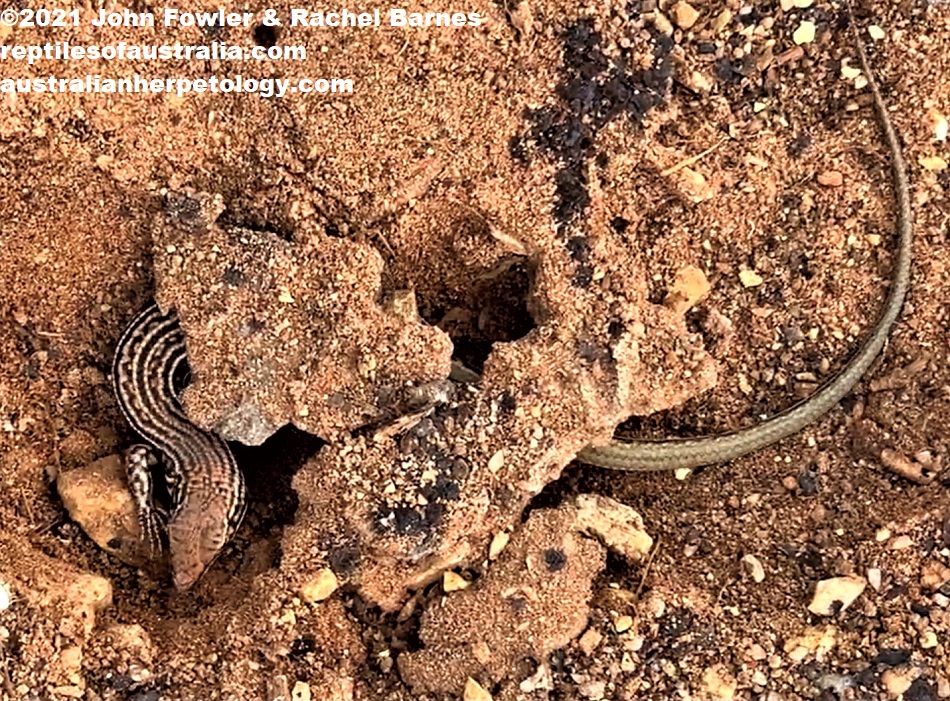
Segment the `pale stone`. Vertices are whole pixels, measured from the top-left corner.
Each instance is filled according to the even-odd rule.
[[[739,278],[742,285],[747,288],[755,287],[762,284],[764,280],[760,275],[753,270],[746,269],[739,272]]]
[[[764,568],[760,561],[753,555],[747,554],[742,559],[742,563],[747,573],[748,573],[755,583],[760,583],[764,580],[765,576]]]
[[[339,586],[339,581],[334,572],[330,568],[325,568],[319,572],[316,576],[303,585],[300,591],[301,599],[306,602],[311,604],[320,602],[325,600],[334,593]]]
[[[443,575],[443,589],[446,593],[464,590],[468,588],[471,583],[459,574],[452,571],[446,571]]]
[[[803,21],[795,31],[793,34],[793,40],[796,45],[808,44],[815,40],[816,26],[813,22],[807,21]]]
[[[591,627],[582,635],[578,641],[578,646],[585,655],[590,656],[597,648],[603,639],[603,636],[597,628]]]
[[[618,633],[624,633],[632,627],[633,623],[633,618],[628,615],[621,615],[616,620],[614,624],[615,631]]]
[[[301,681],[297,681],[294,686],[291,693],[292,701],[311,701],[311,690],[308,683]]]
[[[818,581],[813,598],[807,609],[817,615],[831,616],[845,610],[858,598],[867,586],[867,582],[864,578],[855,576],[844,576]]]
[[[703,676],[703,684],[708,697],[722,701],[731,701],[735,696],[738,687],[738,683],[736,679],[723,664],[718,664],[707,669]]]
[[[492,538],[489,550],[489,560],[495,560],[504,550],[510,540],[510,534],[505,531],[501,531]]]
[[[707,296],[711,290],[711,286],[702,270],[695,266],[690,265],[679,270],[676,274],[674,281],[665,298],[664,304],[676,314],[684,314],[696,304]]]
[[[672,17],[677,26],[684,30],[690,28],[695,24],[701,14],[687,2],[685,0],[681,0],[672,7]]]
[[[898,699],[909,689],[913,681],[907,673],[903,673],[893,669],[887,669],[880,675],[881,682],[891,698]]]
[[[495,473],[499,471],[503,466],[505,462],[505,458],[504,449],[500,449],[489,459],[488,468],[490,472]]]
[[[492,695],[475,680],[470,677],[466,681],[462,695],[463,701],[492,701]]]
[[[642,518],[634,509],[613,499],[599,495],[581,494],[576,499],[578,529],[595,537],[611,550],[620,554],[628,560],[634,562],[643,561],[653,547],[653,539],[645,530]]]

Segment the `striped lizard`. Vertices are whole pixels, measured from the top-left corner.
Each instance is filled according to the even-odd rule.
[[[189,421],[181,408],[174,383],[175,376],[187,361],[183,335],[176,312],[163,313],[156,304],[151,304],[132,320],[119,340],[113,362],[113,382],[118,403],[127,421],[151,445],[135,444],[125,453],[129,487],[136,506],[141,533],[148,542],[153,555],[161,548],[161,529],[166,532],[174,585],[184,591],[194,584],[235,532],[242,521],[246,507],[244,478],[229,447],[219,436],[201,429]],[[171,501],[171,510],[167,518],[153,503],[151,468],[155,461],[150,446],[157,448],[164,456],[163,472]]]
[[[134,318],[119,341],[112,373],[119,405],[129,424],[165,457],[164,474],[173,505],[165,526],[176,588],[183,590],[194,584],[239,526],[245,511],[244,479],[226,443],[219,437],[192,424],[181,409],[172,379],[186,359],[184,340],[175,311],[164,313],[154,303]],[[849,6],[846,2],[860,63],[870,86],[875,111],[889,152],[897,210],[898,248],[891,285],[881,315],[865,341],[848,363],[813,395],[788,410],[751,427],[731,433],[682,440],[613,442],[602,446],[587,446],[577,454],[578,461],[625,471],[670,470],[726,462],[765,447],[794,434],[826,413],[856,385],[881,351],[900,312],[910,281],[912,218],[906,169],[897,137],[869,65]],[[159,548],[164,518],[153,505],[150,467],[154,464],[148,446],[135,445],[126,453],[129,482],[143,535],[154,551]]]

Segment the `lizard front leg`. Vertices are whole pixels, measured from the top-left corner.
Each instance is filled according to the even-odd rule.
[[[129,490],[135,504],[141,537],[148,544],[150,556],[154,558],[162,552],[162,541],[161,536],[168,519],[168,515],[154,504],[152,470],[159,462],[155,450],[144,444],[135,444],[125,452],[125,463]]]

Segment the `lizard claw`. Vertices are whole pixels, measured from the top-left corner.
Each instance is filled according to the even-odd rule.
[[[155,559],[160,556],[163,550],[163,545],[161,536],[164,526],[164,521],[161,514],[157,511],[152,509],[138,512],[138,521],[142,540],[147,542],[150,558]]]
[[[160,555],[163,549],[161,536],[167,522],[167,513],[152,506],[152,479],[151,470],[158,462],[155,452],[147,445],[138,444],[130,447],[125,455],[125,461],[130,492],[135,503],[141,539],[147,543],[150,557],[153,559]]]

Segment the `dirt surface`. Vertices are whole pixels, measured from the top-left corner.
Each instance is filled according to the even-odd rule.
[[[950,7],[938,2],[862,3],[856,10],[865,40],[909,163],[916,228],[912,292],[886,352],[854,394],[815,426],[758,454],[687,477],[627,475],[566,463],[585,442],[604,438],[626,417],[621,434],[659,438],[713,433],[748,425],[797,401],[847,360],[877,315],[891,271],[894,211],[887,162],[841,8],[833,3],[519,2],[410,9],[478,12],[481,26],[451,28],[114,28],[0,29],[0,42],[301,44],[309,57],[302,62],[0,62],[3,77],[100,74],[165,76],[352,77],[356,94],[264,99],[248,95],[0,95],[0,699],[412,699],[416,698],[635,699],[950,699],[950,480],[940,470],[950,459],[950,331],[946,116],[950,111]],[[234,448],[247,480],[250,508],[238,535],[192,592],[175,594],[157,569],[121,563],[122,547],[101,549],[69,516],[53,485],[60,473],[82,470],[135,441],[112,397],[108,367],[121,329],[173,274],[179,243],[155,239],[171,195],[187,188],[220,196],[219,226],[280,251],[284,290],[345,288],[359,313],[338,317],[324,296],[309,308],[346,321],[337,339],[315,315],[287,311],[302,344],[345,348],[357,360],[327,371],[308,391],[278,383],[266,432],[290,421],[260,446]],[[576,493],[603,494],[636,509],[655,544],[648,560],[607,555],[563,524],[539,529]],[[456,359],[485,376],[403,432],[388,432],[391,390],[380,391],[374,368],[418,367],[420,384],[445,375],[446,337]],[[179,278],[178,304],[218,303],[192,316],[196,339],[208,312],[250,313],[254,295],[213,297],[267,276],[267,253],[243,261],[251,276]],[[507,576],[544,590],[564,572],[563,612],[538,603],[538,616],[493,615]],[[867,584],[851,604],[820,615],[812,597],[819,582],[839,577]],[[236,396],[246,388],[219,360],[206,367],[204,388]],[[477,629],[495,619],[524,626],[524,638],[499,629],[481,639],[499,645],[479,668]],[[230,408],[201,395],[186,398],[194,420],[214,425]],[[550,554],[532,570],[533,548],[587,554],[583,577]],[[378,502],[400,515],[420,528],[371,531]],[[499,533],[511,533],[509,560],[487,557]],[[416,333],[418,358],[384,334]],[[473,586],[446,593],[448,565]],[[401,352],[360,366],[374,345]],[[435,453],[465,457],[430,472]],[[351,403],[320,399],[335,382]],[[582,600],[591,607],[586,628],[573,621]],[[225,361],[247,349],[226,337]],[[294,345],[281,372],[295,371]]]

